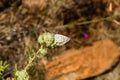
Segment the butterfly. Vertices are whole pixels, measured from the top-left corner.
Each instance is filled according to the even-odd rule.
[[[55,45],[60,46],[61,46],[68,42],[70,39],[69,37],[59,34],[55,34],[54,37],[54,41]]]

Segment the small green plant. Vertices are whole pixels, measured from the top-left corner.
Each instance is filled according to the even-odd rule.
[[[38,37],[38,42],[40,45],[40,49],[39,47],[38,51],[35,52],[33,49],[30,49],[29,52],[28,63],[25,67],[24,69],[20,70],[17,69],[17,65],[15,68],[15,75],[14,73],[15,77],[15,80],[29,80],[30,77],[28,72],[27,69],[28,71],[31,67],[31,66],[35,65],[33,63],[36,58],[44,58],[44,57],[48,52],[48,48],[52,48],[56,45],[60,45],[57,43],[61,42],[60,43],[64,44],[67,42],[62,42],[67,39],[68,42],[69,40],[69,38],[65,36],[61,35],[57,35],[55,36],[54,34],[47,32],[46,32],[42,34]]]
[[[4,61],[0,60],[0,79],[2,79],[3,78],[2,73],[8,66],[7,62],[2,62]]]
[[[29,80],[29,76],[26,70],[24,69],[22,70],[16,70],[15,75],[15,80]]]
[[[53,47],[54,45],[54,35],[48,32],[46,32],[44,33],[38,37],[38,43],[39,41],[40,45],[44,45],[45,43],[46,47]]]

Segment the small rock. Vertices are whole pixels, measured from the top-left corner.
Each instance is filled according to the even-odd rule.
[[[46,67],[47,75],[47,76],[46,80],[76,80],[83,79],[91,77],[96,76],[106,71],[112,67],[117,61],[120,54],[119,51],[118,47],[110,40],[108,39],[104,40],[103,40],[95,42],[92,46],[89,46],[82,49],[71,49],[62,53],[58,58],[50,62],[49,61]]]

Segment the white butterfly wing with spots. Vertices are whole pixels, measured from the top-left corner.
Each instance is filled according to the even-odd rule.
[[[61,46],[68,42],[70,39],[69,37],[59,34],[55,34],[54,37],[54,42],[57,46]]]

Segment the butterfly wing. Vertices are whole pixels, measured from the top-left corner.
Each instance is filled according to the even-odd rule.
[[[55,34],[54,38],[54,42],[57,46],[61,46],[68,42],[70,39],[69,37],[59,34]]]

